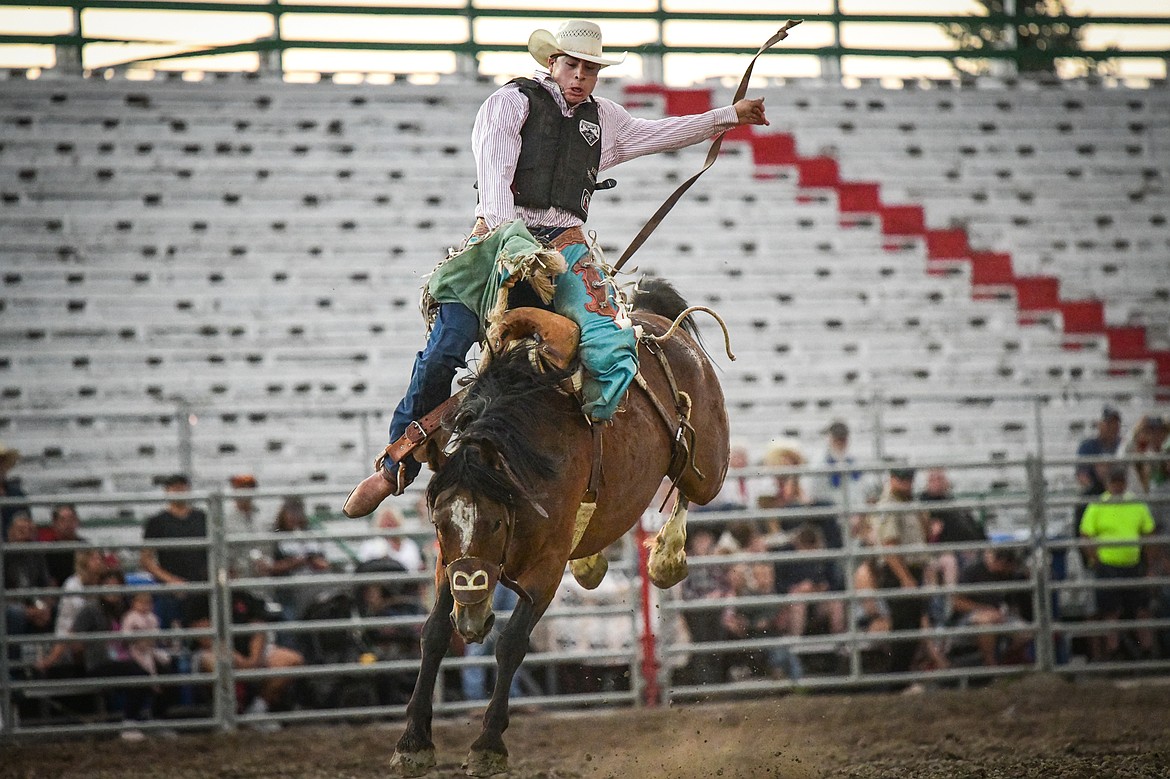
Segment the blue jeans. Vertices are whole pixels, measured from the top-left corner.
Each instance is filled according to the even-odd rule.
[[[436,408],[450,396],[452,382],[457,370],[466,366],[466,354],[478,340],[480,326],[475,314],[461,303],[442,303],[425,346],[416,356],[409,385],[405,395],[394,411],[389,429],[389,442],[397,440],[405,431],[408,425]],[[405,460],[411,479],[417,474],[422,465],[412,457]]]

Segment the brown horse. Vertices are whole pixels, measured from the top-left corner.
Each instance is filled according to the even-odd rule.
[[[639,348],[641,383],[631,388],[611,426],[603,427],[599,484],[594,469],[595,436],[577,401],[558,388],[566,374],[534,368],[531,342],[491,357],[452,417],[446,456],[431,448],[431,465],[437,469],[426,492],[440,547],[435,604],[423,630],[421,668],[392,764],[404,776],[420,776],[436,764],[431,734],[432,700],[439,665],[456,628],[466,641],[481,642],[495,621],[490,605],[497,582],[516,591],[521,599],[496,643],[497,672],[493,694],[464,768],[469,775],[486,776],[507,770],[508,687],[528,648],[529,635],[552,601],[568,562],[582,584],[597,586],[605,572],[601,551],[631,528],[648,506],[666,474],[676,475],[680,498],[651,555],[650,575],[658,586],[668,587],[685,577],[685,510],[688,501],[705,504],[719,493],[729,462],[728,424],[722,391],[709,358],[687,329],[671,328],[671,320],[682,314],[686,302],[662,282],[654,294],[636,297],[631,318],[645,330]],[[662,351],[670,368],[665,370],[654,350]],[[647,311],[647,297],[657,300]]]

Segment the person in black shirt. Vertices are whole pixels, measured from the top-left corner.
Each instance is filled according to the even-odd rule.
[[[54,599],[47,596],[36,596],[17,600],[10,598],[6,599],[6,624],[9,635],[46,632],[51,629],[54,609]],[[4,590],[47,588],[52,587],[43,553],[35,551],[4,551]],[[7,542],[12,543],[29,543],[34,541],[34,524],[27,514],[22,514],[14,518],[7,532]],[[19,648],[14,645],[10,647],[10,656],[18,656]]]
[[[172,498],[165,509],[147,519],[143,531],[143,540],[162,540],[192,538],[207,539],[207,516],[203,511],[192,506],[182,495],[190,491],[190,483],[186,476],[179,474],[167,478],[163,489]],[[160,583],[177,584],[208,581],[208,550],[204,548],[176,549],[149,549],[143,548],[140,557],[140,566]],[[206,595],[197,593],[175,595],[158,594],[156,610],[163,625],[168,627],[177,621],[189,624],[192,614],[206,611]]]
[[[304,657],[299,651],[270,642],[267,630],[233,635],[232,643],[232,664],[235,669],[289,668],[304,665]],[[231,621],[233,625],[268,624],[273,618],[264,599],[243,590],[233,589],[231,595]],[[273,677],[265,679],[254,688],[255,694],[245,711],[246,714],[263,714],[273,708],[285,706],[289,687],[295,681],[294,677]],[[199,640],[201,650],[196,658],[198,671],[214,672],[215,660],[213,639],[205,638]],[[208,627],[211,622],[205,598],[201,604],[202,611],[190,611],[190,627]]]
[[[961,626],[978,625],[1022,626],[1032,617],[1032,604],[1030,591],[1012,592],[972,592],[953,595],[954,622]],[[980,559],[964,568],[960,575],[959,584],[966,585],[1026,582],[1028,577],[1020,561],[1018,551],[1002,549],[989,549],[984,551]],[[1020,654],[1030,640],[1030,635],[1024,631],[1011,634],[980,634],[974,639],[984,666],[1000,665],[1005,661],[1020,661]]]

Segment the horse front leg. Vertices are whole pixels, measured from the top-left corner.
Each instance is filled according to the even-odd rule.
[[[450,616],[454,604],[449,586],[444,579],[438,590],[434,607],[425,623],[421,638],[422,656],[420,670],[412,696],[408,704],[405,730],[397,743],[390,765],[401,777],[420,777],[436,765],[436,759],[432,738],[433,698],[435,685],[441,661],[449,648],[453,627]]]
[[[521,599],[497,641],[495,652],[497,672],[492,696],[484,716],[482,732],[472,745],[466,762],[463,767],[468,775],[482,777],[508,771],[508,752],[502,737],[509,724],[509,694],[513,678],[528,650],[530,634],[536,622],[534,604],[526,599]]]

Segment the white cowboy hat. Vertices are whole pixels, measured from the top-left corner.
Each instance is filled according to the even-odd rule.
[[[548,58],[559,53],[600,65],[603,67],[622,63],[627,55],[624,51],[617,59],[603,57],[601,30],[597,24],[582,20],[570,20],[560,26],[555,35],[544,29],[539,29],[532,33],[528,42],[528,51],[541,66],[548,67]]]

